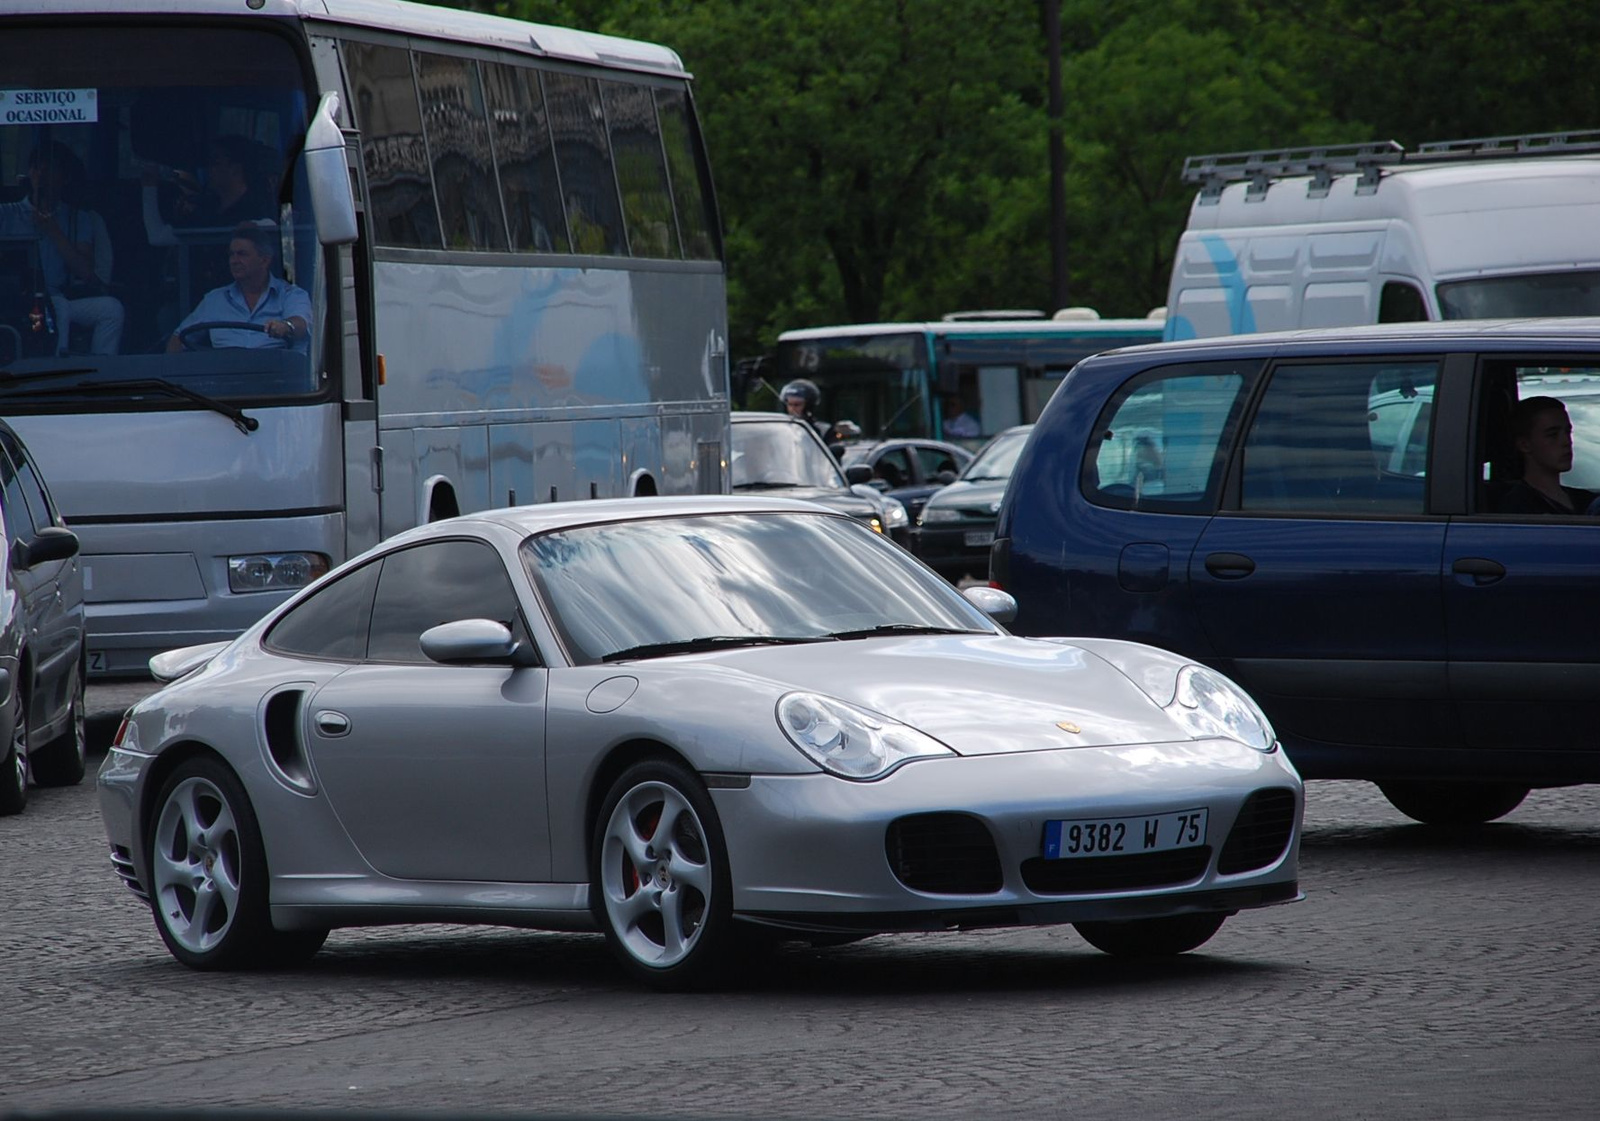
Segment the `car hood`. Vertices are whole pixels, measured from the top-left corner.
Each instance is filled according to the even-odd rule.
[[[734,675],[766,679],[777,692],[808,691],[843,700],[917,728],[964,755],[989,755],[1042,750],[1168,742],[1190,739],[1140,687],[1103,658],[1070,644],[994,635],[879,637],[783,647],[753,647],[695,656],[697,661],[712,662]]]
[[[927,505],[967,510],[987,516],[993,516],[1006,488],[1007,479],[985,479],[971,482],[958,480],[938,490],[929,499]]]
[[[831,488],[803,485],[785,487],[763,487],[746,490],[734,489],[736,493],[797,499],[814,502],[852,517],[865,518],[880,514],[881,505],[852,492]]]

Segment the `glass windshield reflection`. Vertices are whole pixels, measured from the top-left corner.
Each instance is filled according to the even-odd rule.
[[[913,627],[992,632],[995,626],[948,584],[920,567],[894,546],[850,519],[818,514],[740,514],[658,519],[583,527],[529,538],[521,548],[523,563],[547,603],[567,649],[578,664],[593,664],[613,653],[644,646],[733,637],[808,640],[879,627]]]
[[[731,474],[732,486],[735,490],[801,486],[843,488],[846,484],[833,459],[800,425],[785,419],[775,419],[770,422],[741,422],[733,425]]]

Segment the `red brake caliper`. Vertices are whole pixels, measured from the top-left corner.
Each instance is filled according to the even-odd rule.
[[[634,824],[638,835],[648,838],[653,837],[661,818],[662,808],[661,803],[655,803],[646,808],[644,812],[635,819]],[[641,883],[637,870],[630,857],[624,852],[625,871],[627,882],[627,896],[631,897],[639,888]]]

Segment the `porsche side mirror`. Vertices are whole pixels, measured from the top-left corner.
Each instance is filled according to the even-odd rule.
[[[441,664],[507,664],[516,666],[535,665],[537,661],[530,646],[516,641],[508,627],[497,621],[479,618],[453,621],[438,625],[423,632],[419,639],[422,652],[430,659]]]

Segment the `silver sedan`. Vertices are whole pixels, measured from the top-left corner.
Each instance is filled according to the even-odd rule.
[[[271,967],[304,961],[336,926],[434,921],[602,931],[627,973],[648,984],[671,989],[718,982],[751,951],[788,938],[838,942],[882,932],[1071,923],[1092,944],[1113,954],[1174,954],[1199,947],[1236,911],[1295,900],[1303,788],[1259,708],[1224,676],[1154,648],[1115,640],[1023,639],[1005,633],[1011,597],[984,587],[962,593],[860,523],[800,501],[708,497],[561,503],[483,512],[411,530],[346,563],[230,643],[170,652],[151,664],[167,685],[129,711],[98,777],[114,869],[149,904],[170,953],[195,969]]]

